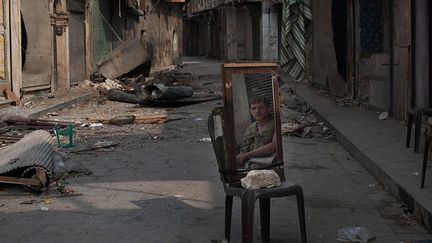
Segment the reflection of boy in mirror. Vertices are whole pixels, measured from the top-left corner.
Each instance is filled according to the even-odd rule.
[[[249,101],[249,106],[251,115],[255,120],[245,131],[243,140],[240,146],[240,152],[237,156],[237,161],[240,163],[246,162],[249,159],[255,157],[269,157],[276,153],[277,149],[277,145],[275,131],[275,125],[273,117],[270,116],[270,106],[268,102],[264,97],[260,96],[253,96]]]

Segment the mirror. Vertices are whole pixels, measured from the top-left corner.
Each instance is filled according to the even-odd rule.
[[[278,90],[277,63],[228,63],[222,65],[224,92],[224,134],[229,168],[226,168],[232,173],[232,183],[240,179],[247,171],[254,169],[275,169],[283,180],[283,159],[281,138],[279,88]]]

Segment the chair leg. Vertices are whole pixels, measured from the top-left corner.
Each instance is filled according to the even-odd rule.
[[[421,130],[422,116],[421,112],[416,112],[414,119],[415,119],[415,123],[414,138],[414,152],[419,152],[419,148],[420,136]]]
[[[407,133],[406,144],[406,148],[409,148],[410,144],[411,133],[412,129],[412,124],[414,119],[414,115],[410,113],[408,116]]]
[[[253,241],[253,232],[254,214],[255,196],[253,191],[251,190],[247,190],[242,194],[241,198],[242,216],[242,242],[245,243],[252,243]]]
[[[270,240],[270,199],[269,199],[263,198],[265,199],[260,199],[260,214],[261,228],[261,232],[262,240],[266,242]]]
[[[305,216],[304,197],[302,188],[298,186],[296,195],[297,199],[297,204],[299,217],[299,221],[301,234],[302,243],[307,243],[306,225]]]
[[[426,138],[424,149],[423,156],[422,172],[421,183],[421,188],[424,188],[425,178],[425,177],[427,166],[429,151],[430,143],[430,139],[428,138]]]
[[[226,195],[225,204],[225,238],[226,238],[229,243],[230,241],[231,226],[232,212],[233,196]]]

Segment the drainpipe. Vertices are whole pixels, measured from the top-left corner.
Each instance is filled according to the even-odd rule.
[[[416,33],[417,33],[416,29],[416,25],[417,21],[416,20],[416,0],[411,0],[411,47],[412,45],[411,52],[411,96],[410,103],[411,107],[415,107],[416,105],[416,101],[415,103],[416,97],[416,74],[415,70],[416,64],[416,54],[415,56],[416,50]]]
[[[394,64],[395,66],[394,59],[394,0],[389,0],[389,46],[390,50],[389,63],[389,72],[390,92],[390,93],[389,113],[393,115],[393,106],[394,106],[393,102],[394,90],[393,92],[394,84]]]

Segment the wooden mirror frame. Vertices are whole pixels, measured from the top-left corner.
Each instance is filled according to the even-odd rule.
[[[249,170],[239,170],[237,161],[236,160],[236,147],[235,128],[234,113],[232,76],[236,74],[263,74],[268,73],[272,75],[272,88],[274,112],[275,128],[277,143],[277,160],[280,162],[270,168],[273,169],[278,173],[282,180],[284,180],[282,143],[280,109],[280,99],[277,69],[277,63],[263,63],[259,62],[255,63],[249,62],[243,63],[225,63],[221,65],[222,72],[224,118],[224,122],[223,129],[225,140],[226,149],[225,149],[229,167],[226,175],[225,176],[228,183],[233,184],[238,183],[240,179],[244,177]]]

